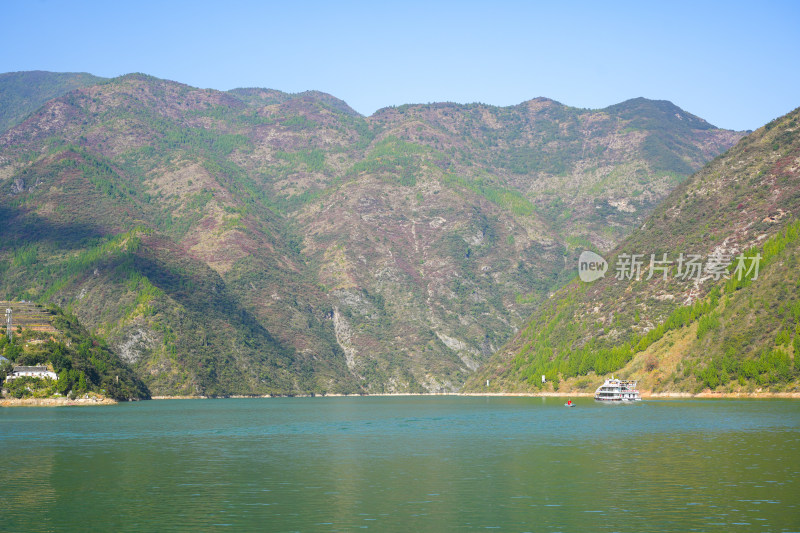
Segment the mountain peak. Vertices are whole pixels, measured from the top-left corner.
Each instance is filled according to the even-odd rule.
[[[346,102],[327,93],[315,90],[310,90],[294,94],[295,97],[307,101],[321,103],[333,108],[347,115],[356,116],[360,116],[360,114],[350,107]]]
[[[522,105],[529,105],[533,104],[537,105],[562,106],[563,104],[553,99],[541,96],[539,96],[522,102]]]
[[[607,107],[601,110],[620,118],[635,120],[633,127],[643,127],[655,120],[661,121],[666,120],[675,125],[697,130],[719,129],[703,119],[687,112],[668,100],[653,100],[642,97],[636,97]]]
[[[9,72],[0,74],[0,133],[4,132],[22,121],[46,102],[70,92],[76,89],[101,83],[108,79],[85,73],[60,73],[36,70],[32,71]]]
[[[259,106],[264,106],[284,102],[291,98],[290,94],[278,90],[255,87],[243,87],[230,90],[226,92],[249,105]]]

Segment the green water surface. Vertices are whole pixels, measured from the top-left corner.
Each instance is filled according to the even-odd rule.
[[[451,531],[497,529],[504,531],[626,531],[800,531],[800,400],[666,400],[619,406],[578,399],[576,408],[565,408],[563,398],[362,397],[151,401],[111,406],[71,408],[8,408],[0,410],[0,453],[4,459],[0,481],[0,531],[240,531]]]

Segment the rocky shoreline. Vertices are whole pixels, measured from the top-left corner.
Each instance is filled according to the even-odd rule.
[[[321,397],[399,397],[434,396],[471,397],[548,397],[571,398],[593,398],[594,392],[542,392],[534,393],[524,392],[506,393],[486,392],[484,393],[392,393],[370,394],[345,394],[274,396],[247,396],[237,395],[226,398],[284,398],[291,397],[298,398]],[[641,398],[646,399],[726,399],[769,399],[773,398],[788,399],[800,399],[800,392],[712,392],[708,391],[697,393],[675,392],[661,392],[641,391]],[[45,407],[115,405],[119,402],[109,398],[90,397],[73,399],[63,398],[33,398],[15,399],[0,398],[0,407]],[[214,399],[203,396],[184,396],[153,396],[152,400],[189,400]]]
[[[47,407],[70,406],[83,406],[114,405],[119,403],[113,399],[96,397],[70,399],[63,397],[61,398],[23,398],[19,399],[13,398],[4,398],[0,399],[0,407]]]

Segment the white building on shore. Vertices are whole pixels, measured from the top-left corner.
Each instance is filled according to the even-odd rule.
[[[55,380],[59,378],[56,373],[43,366],[15,366],[12,372],[6,377],[6,382],[21,377],[33,377],[43,379],[51,379]]]

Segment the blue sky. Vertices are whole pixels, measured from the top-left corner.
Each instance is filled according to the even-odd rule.
[[[317,89],[341,98],[364,115],[389,105],[446,101],[512,105],[541,95],[575,107],[601,108],[637,96],[670,101],[720,127],[752,130],[800,105],[800,2],[669,2],[659,3],[609,2],[382,2],[244,2],[232,0],[213,2],[85,2],[4,0],[0,5],[0,72],[24,70],[83,71],[109,77],[137,71],[195,86],[225,90],[245,86],[261,86],[290,92]]]

